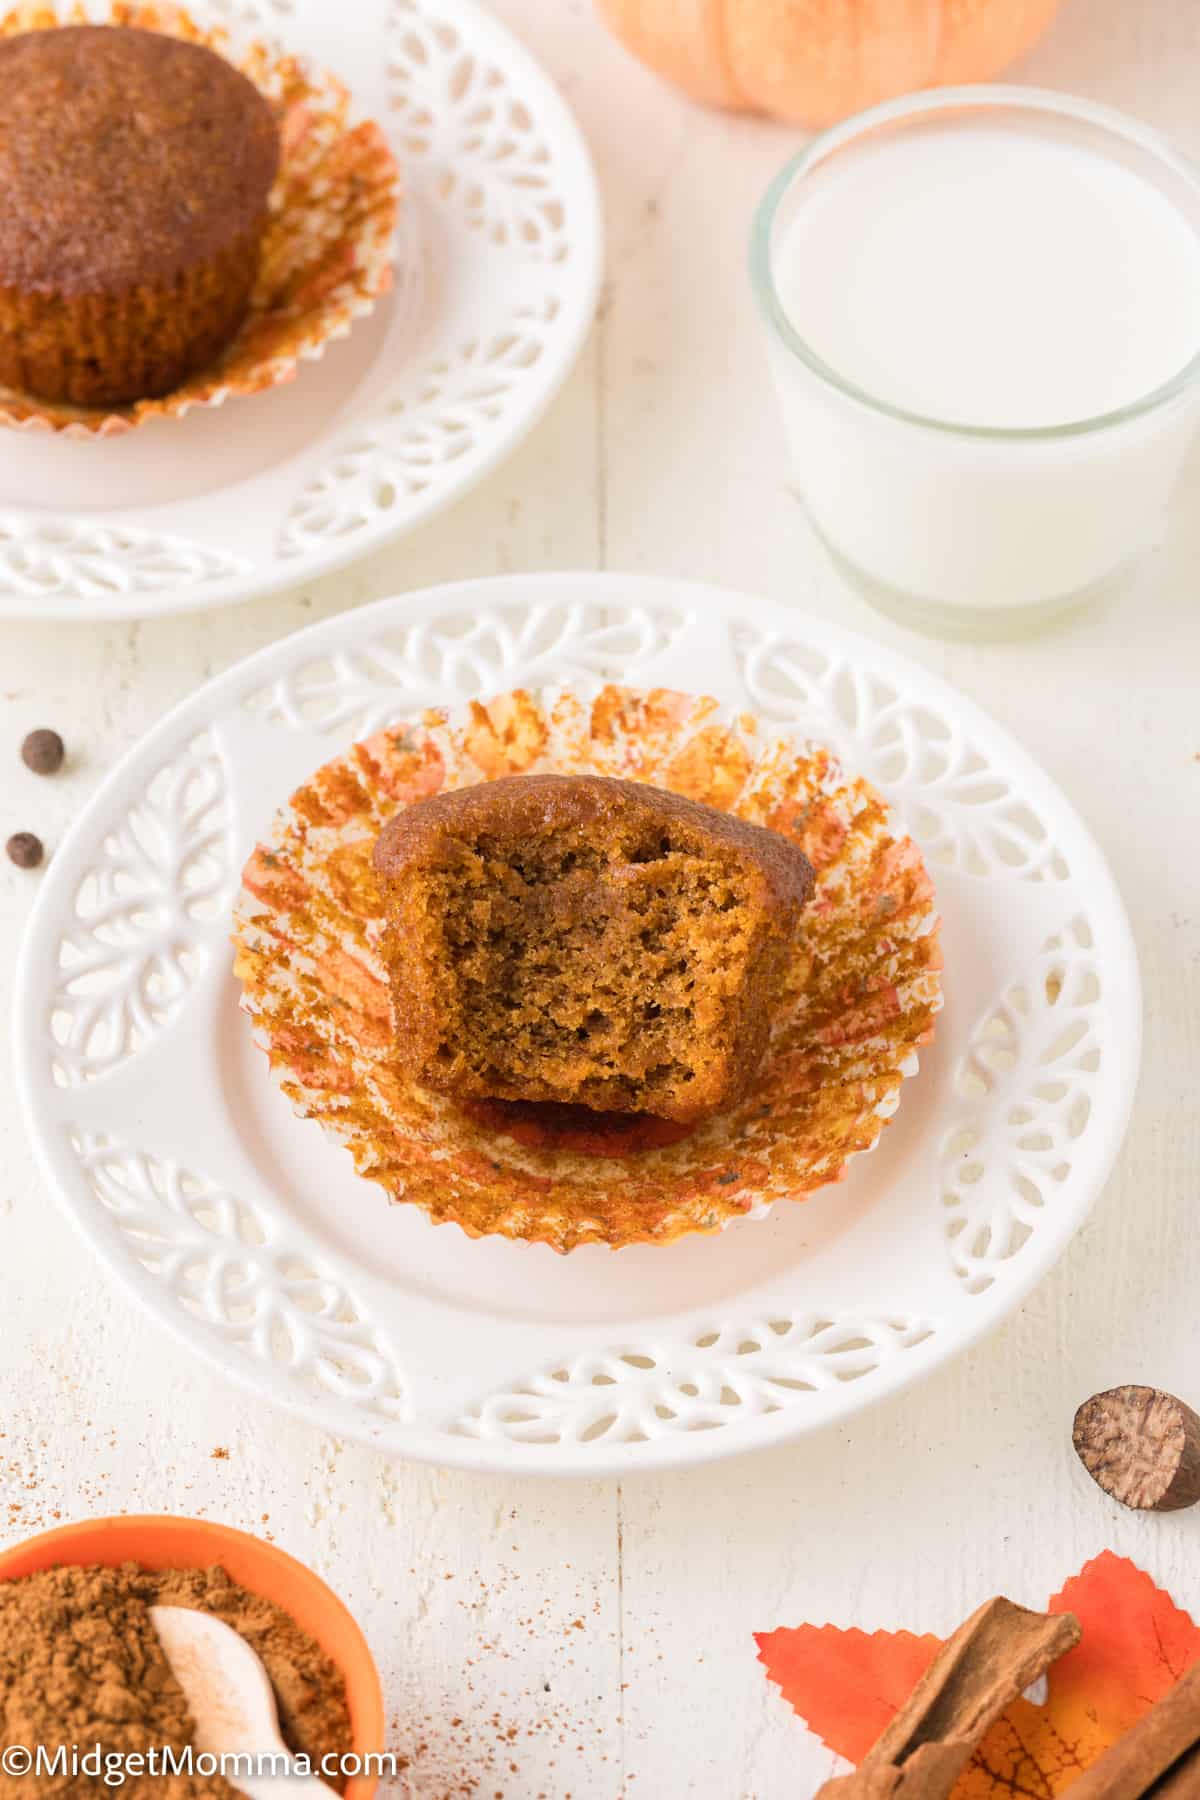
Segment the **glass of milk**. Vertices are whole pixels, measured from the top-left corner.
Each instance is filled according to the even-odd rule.
[[[1068,96],[1008,86],[928,92],[877,107],[819,137],[781,172],[758,209],[751,258],[800,494],[833,559],[870,601],[913,625],[944,634],[990,636],[1012,634],[1117,589],[1163,530],[1166,508],[1200,412],[1200,175],[1156,133],[1123,115]]]

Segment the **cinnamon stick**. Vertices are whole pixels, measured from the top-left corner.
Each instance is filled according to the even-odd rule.
[[[1195,1800],[1200,1794],[1200,1663],[1181,1678],[1172,1689],[1070,1787],[1071,1800]]]
[[[1150,1790],[1147,1800],[1195,1800],[1200,1793],[1200,1747],[1180,1760],[1165,1777]]]
[[[978,1743],[1002,1712],[1060,1656],[1080,1641],[1080,1626],[1072,1614],[1037,1614],[998,1596],[981,1607],[948,1640],[907,1701],[853,1774],[824,1784],[816,1800],[947,1800]]]

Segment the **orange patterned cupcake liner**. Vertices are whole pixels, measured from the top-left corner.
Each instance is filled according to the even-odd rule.
[[[472,1237],[495,1234],[570,1250],[584,1244],[667,1243],[689,1232],[707,1232],[843,1178],[850,1158],[875,1146],[941,1006],[941,960],[934,892],[915,844],[894,832],[886,803],[866,781],[847,777],[830,751],[769,731],[750,714],[670,690],[636,691],[609,685],[589,701],[567,689],[523,690],[451,711],[437,709],[378,733],[319,769],[294,795],[248,863],[236,912],[236,965],[247,1013],[290,1102],[346,1145],[360,1174],[438,1222],[453,1221]],[[379,902],[370,862],[377,833],[396,809],[438,791],[508,774],[543,770],[621,776],[672,789],[782,832],[802,847],[816,870],[816,885],[781,995],[780,1015],[756,1087],[741,1103],[689,1130],[580,1114],[580,1109],[461,1107],[412,1083],[394,1064],[388,985],[378,948]]]
[[[0,36],[84,22],[136,26],[200,43],[235,62],[269,100],[281,128],[281,161],[263,241],[261,264],[247,319],[222,358],[165,396],[120,407],[90,410],[41,400],[0,385],[0,424],[28,430],[50,430],[85,438],[125,433],[152,418],[178,417],[195,407],[218,405],[231,396],[254,394],[293,379],[301,362],[319,357],[329,342],[346,334],[389,288],[400,193],[400,173],[382,130],[374,122],[353,122],[351,95],[333,76],[311,70],[305,62],[254,40],[235,49],[226,29],[201,27],[183,8],[158,0],[113,0],[107,11],[77,4],[65,9],[29,0],[0,17]]]

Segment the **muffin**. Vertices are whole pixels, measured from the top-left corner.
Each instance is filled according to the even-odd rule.
[[[80,25],[25,32],[0,41],[0,193],[0,381],[46,400],[86,407],[115,406],[165,393],[218,357],[239,330],[257,274],[261,239],[280,156],[279,134],[270,105],[250,80],[207,47],[137,27]]]
[[[398,1058],[423,1085],[465,1099],[547,1101],[691,1123],[743,1096],[758,1069],[770,1035],[774,999],[814,874],[801,849],[780,835],[679,795],[625,780],[588,776],[527,775],[502,778],[419,801],[393,817],[378,839],[373,859],[386,910],[383,950],[391,987]]]

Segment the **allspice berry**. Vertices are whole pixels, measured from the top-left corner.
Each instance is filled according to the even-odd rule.
[[[65,747],[61,736],[49,728],[39,728],[28,733],[21,745],[22,760],[31,771],[40,775],[54,774],[61,768],[65,757]]]
[[[1102,1489],[1121,1504],[1137,1510],[1169,1511],[1188,1507],[1200,1501],[1200,1416],[1174,1396],[1154,1388],[1129,1384],[1097,1394],[1082,1404],[1075,1415],[1072,1444],[1084,1467]]]
[[[44,857],[44,847],[40,839],[32,832],[23,831],[14,834],[7,839],[6,852],[11,862],[21,869],[33,869],[40,865]]]

